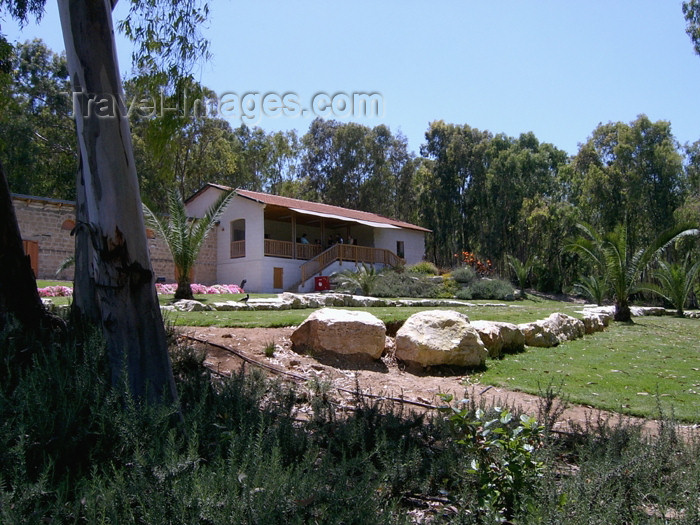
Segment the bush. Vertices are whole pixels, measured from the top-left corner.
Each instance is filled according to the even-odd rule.
[[[499,279],[481,279],[472,283],[469,288],[473,299],[511,300],[514,298],[514,288],[509,282]]]
[[[406,270],[411,273],[419,274],[432,275],[438,275],[439,271],[437,267],[432,263],[427,261],[423,261],[408,267]]]
[[[463,288],[457,291],[456,295],[454,296],[458,299],[463,300],[469,300],[473,298],[472,295],[471,289],[467,287],[468,288]]]
[[[398,297],[421,298],[436,298],[442,292],[442,283],[433,281],[428,278],[424,274],[406,273],[397,273],[393,271],[388,271],[382,273],[375,283],[374,290],[375,297]]]
[[[470,284],[477,278],[476,273],[471,267],[465,266],[455,269],[451,274],[453,279],[458,283],[466,285]]]

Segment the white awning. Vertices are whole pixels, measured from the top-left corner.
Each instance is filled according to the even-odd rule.
[[[402,229],[399,227],[394,225],[346,217],[338,215],[316,212],[311,212],[311,211],[293,208],[288,208],[291,210],[301,214],[314,216],[334,219],[349,222],[354,222],[375,228],[394,229]]]

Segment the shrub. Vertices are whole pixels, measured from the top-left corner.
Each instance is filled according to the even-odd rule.
[[[437,293],[437,298],[454,298],[456,294],[459,290],[459,286],[453,279],[443,275],[443,282]]]
[[[423,261],[410,266],[406,270],[411,273],[431,275],[438,275],[439,271],[435,264],[431,262],[427,261]]]
[[[442,283],[431,281],[425,274],[405,273],[400,274],[392,271],[388,271],[381,274],[380,278],[375,282],[374,295],[378,297],[400,297],[423,298],[435,298],[441,293]]]
[[[471,289],[467,287],[468,288],[463,288],[457,291],[455,295],[456,298],[462,300],[469,300],[473,298]]]
[[[466,285],[470,284],[477,278],[476,273],[472,268],[468,266],[464,266],[456,269],[452,271],[452,278],[458,283]]]
[[[480,279],[471,284],[469,288],[473,299],[512,300],[514,295],[514,289],[511,284],[506,281],[499,279]]]

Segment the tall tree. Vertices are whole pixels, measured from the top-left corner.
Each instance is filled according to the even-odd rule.
[[[379,126],[372,128],[355,123],[345,123],[315,119],[311,124],[308,131],[302,138],[303,148],[299,171],[308,191],[308,198],[335,205],[368,211],[403,219],[407,219],[415,211],[410,209],[410,202],[415,202],[410,188],[418,164],[408,152],[405,137],[393,134],[387,126]]]
[[[632,247],[642,246],[650,243],[657,234],[673,225],[673,213],[684,199],[685,177],[679,147],[671,131],[670,123],[663,121],[652,122],[644,115],[640,115],[636,120],[628,124],[619,122],[599,125],[586,143],[582,145],[572,164],[571,196],[573,204],[580,208],[583,219],[600,231],[611,231],[617,226],[625,223],[629,224],[628,241]]]
[[[71,103],[67,68],[65,56],[54,53],[39,39],[18,45],[12,49],[10,83],[3,101],[0,105],[0,158],[4,163],[9,183],[14,192],[71,200],[75,198],[75,172],[77,168],[77,151],[75,143],[75,130],[71,117]]]
[[[76,273],[74,309],[78,315],[100,325],[105,336],[110,363],[112,382],[117,388],[125,384],[135,397],[150,402],[176,400],[176,394],[163,325],[150,263],[129,127],[125,117],[122,86],[117,62],[111,13],[113,6],[111,0],[94,0],[83,2],[59,0],[58,5],[72,86],[80,164],[77,186]],[[146,0],[133,0],[131,15],[125,26],[128,34],[141,42],[144,57],[164,57],[163,69],[177,77],[178,66],[203,48],[197,34],[202,15],[208,12],[207,5],[201,6],[198,0],[188,0],[176,4]],[[41,16],[44,1],[0,0],[0,7],[22,22],[31,14]]]
[[[14,210],[9,187],[2,164],[0,162],[0,329],[4,328],[8,314],[15,315],[28,331],[34,331],[41,328],[44,320],[49,318],[48,313],[43,306],[38,293],[35,280],[28,256],[25,255],[21,237]]]
[[[687,34],[689,35],[694,46],[695,52],[700,55],[700,0],[691,0],[682,3],[682,10],[687,23],[686,30]]]
[[[150,103],[157,102],[156,108],[144,114],[134,110],[130,118],[137,170],[143,198],[154,209],[165,211],[166,205],[162,198],[162,187],[175,187],[183,199],[210,181],[237,186],[238,162],[233,131],[227,121],[209,115],[208,107],[214,100],[214,93],[187,77],[179,80],[174,87],[164,83],[158,78],[142,76],[127,82],[128,100],[138,100],[145,95],[148,102],[145,107],[150,110]],[[162,101],[153,101],[149,93],[164,93]],[[160,104],[166,108],[182,108],[182,111],[163,110]]]
[[[129,126],[121,99],[123,91],[117,63],[113,32],[110,1],[77,2],[59,0],[59,8],[72,86],[81,165],[77,187],[77,251],[74,307],[79,315],[101,325],[106,340],[113,386],[127,384],[133,396],[152,402],[158,400],[175,401],[176,394],[163,324],[150,262]]]

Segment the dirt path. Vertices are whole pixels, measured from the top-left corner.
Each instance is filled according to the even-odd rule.
[[[255,362],[264,364],[287,373],[287,379],[303,378],[307,381],[314,378],[330,383],[332,391],[336,391],[338,403],[351,403],[352,392],[359,388],[362,392],[389,398],[399,398],[415,402],[415,406],[441,404],[438,393],[452,393],[457,400],[466,397],[477,403],[481,398],[488,404],[493,403],[516,407],[531,415],[537,415],[542,402],[540,397],[516,391],[468,382],[468,377],[459,373],[441,370],[439,376],[417,370],[406,371],[389,356],[380,361],[358,365],[340,357],[326,359],[322,362],[307,355],[300,355],[292,350],[290,337],[295,327],[275,328],[243,328],[189,327],[180,329],[182,334],[228,348]],[[570,404],[563,412],[554,428],[565,432],[574,427],[584,427],[587,421],[607,421],[616,422],[621,416],[616,413],[601,411],[588,406]],[[245,361],[229,351],[207,345],[205,365],[215,371],[226,374],[239,370]],[[623,416],[624,421],[642,424],[645,430],[654,433],[658,430],[658,422]],[[265,348],[274,342],[275,348],[274,355],[270,357],[265,356]],[[690,433],[700,432],[698,424],[684,427]]]

